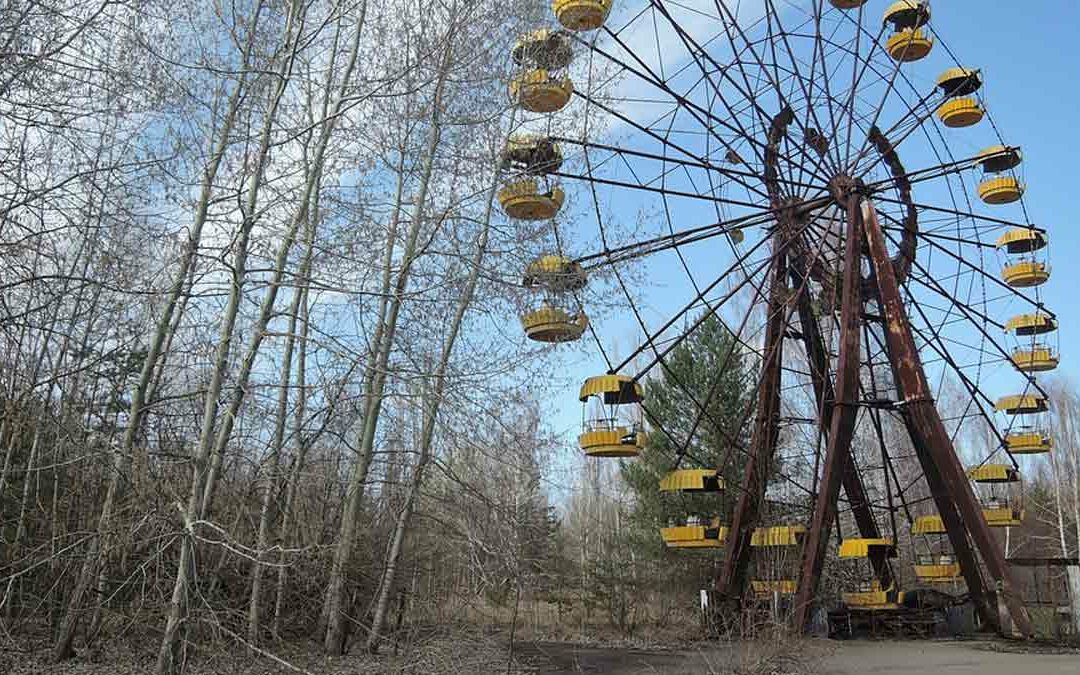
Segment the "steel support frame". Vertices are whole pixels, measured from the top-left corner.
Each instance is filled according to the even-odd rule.
[[[807,355],[815,398],[820,416],[820,427],[827,443],[830,431],[835,394],[830,370],[828,354],[818,322],[813,315],[808,288],[803,287],[797,298],[797,309],[800,321],[802,337]],[[842,484],[861,538],[875,539],[880,537],[880,531],[874,518],[862,479],[850,457],[844,464]],[[886,559],[874,558],[873,562],[875,576],[885,589],[892,583],[892,571]],[[798,287],[806,275],[793,259],[792,264],[793,283]]]
[[[992,536],[970,483],[936,407],[910,326],[884,236],[872,203],[866,200],[862,206],[866,242],[876,282],[881,312],[885,319],[885,336],[889,359],[901,400],[901,415],[910,437],[977,610],[985,622],[1002,633],[1006,632],[988,598],[977,558],[971,546],[973,542],[1001,594],[1016,633],[1026,637],[1034,635],[1030,619],[1018,593],[1018,587],[1000,549]]]
[[[771,277],[767,310],[764,355],[758,392],[758,403],[749,456],[745,469],[742,489],[733,516],[727,539],[724,562],[714,588],[723,599],[736,600],[741,597],[750,554],[752,535],[764,496],[779,434],[780,396],[783,359],[783,345],[787,319],[787,307],[790,297],[787,281],[788,273],[788,246],[781,239],[784,235],[777,233],[773,236],[774,263]]]
[[[828,443],[813,515],[804,547],[802,565],[794,605],[794,620],[797,627],[806,626],[824,563],[832,524],[836,516],[839,494],[844,474],[852,469],[851,446],[858,414],[861,358],[862,312],[861,246],[862,216],[857,193],[847,196],[848,228],[845,245],[840,328],[840,350],[836,375],[835,398],[832,405]]]

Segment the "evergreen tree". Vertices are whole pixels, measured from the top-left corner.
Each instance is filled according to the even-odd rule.
[[[664,549],[656,529],[684,520],[691,514],[720,515],[723,522],[729,522],[745,463],[743,455],[732,448],[731,438],[746,447],[750,430],[742,425],[742,419],[753,402],[753,374],[756,363],[722,322],[714,316],[710,316],[669,354],[658,376],[644,381],[645,398],[652,424],[647,443],[639,458],[622,466],[622,476],[634,494],[633,520],[642,551],[658,554]],[[680,447],[690,438],[679,468],[715,468],[724,463],[722,477],[728,487],[722,494],[686,495],[661,494],[658,489],[659,480],[674,468]],[[698,421],[699,409],[694,400],[706,405],[707,414]],[[668,431],[671,437],[660,431],[657,424]]]

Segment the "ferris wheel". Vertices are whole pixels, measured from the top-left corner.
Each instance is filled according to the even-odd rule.
[[[729,520],[698,516],[661,530],[667,547],[723,550],[716,591],[743,604],[760,595],[789,595],[796,624],[806,625],[827,559],[865,570],[841,598],[847,607],[883,611],[903,605],[905,583],[966,587],[983,621],[1003,631],[1031,635],[1031,624],[992,528],[1018,526],[1024,521],[1021,457],[1051,452],[1054,441],[1042,427],[1049,400],[1035,377],[1058,366],[1057,317],[1042,301],[1040,288],[1050,277],[1048,232],[1027,218],[1022,149],[1000,134],[984,94],[993,77],[950,50],[926,1],[815,0],[754,3],[585,0],[553,0],[551,22],[521,37],[511,52],[516,69],[508,89],[529,130],[512,136],[503,155],[505,181],[497,196],[508,217],[550,223],[549,250],[525,269],[524,283],[532,302],[521,318],[529,339],[552,343],[594,338],[609,370],[583,383],[581,449],[590,456],[634,458],[653,434],[666,435],[675,451],[659,490],[694,499],[730,496]],[[732,337],[729,357],[753,354],[752,401],[719,466],[704,466],[692,456],[693,438],[676,436],[651,412],[642,382],[708,319],[722,321]],[[586,316],[588,279],[601,270],[624,296],[642,340],[621,362],[608,359],[602,338]],[[686,297],[669,303],[663,320],[650,320],[624,270],[660,259],[685,278]],[[766,522],[769,483],[779,473],[784,485],[802,490],[804,509],[789,509],[780,521]],[[710,392],[686,390],[694,431],[710,424]],[[755,561],[772,548],[797,550],[792,563],[763,575]],[[630,238],[617,221],[648,212],[655,230]],[[826,551],[840,511],[855,524],[832,557]],[[564,224],[558,216],[569,196],[590,216]],[[984,447],[958,447],[974,428],[990,436]],[[727,462],[741,465],[738,485],[723,479]],[[574,250],[580,241],[598,241],[598,251]],[[1009,621],[999,620],[998,599],[1008,608]],[[568,134],[570,116],[582,133]],[[899,428],[902,442],[884,432]]]

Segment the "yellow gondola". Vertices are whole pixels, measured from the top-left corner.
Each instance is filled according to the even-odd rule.
[[[536,180],[530,179],[525,179],[512,182],[505,185],[498,191],[498,199],[506,215],[512,218],[524,220],[537,220],[550,219],[556,215],[564,202],[565,196],[561,188],[555,187],[545,192],[540,192],[540,188]]]
[[[589,31],[599,28],[605,21],[611,9],[613,0],[553,0],[552,7],[558,21],[567,29],[575,31]]]
[[[1034,414],[1046,412],[1049,408],[1047,399],[1040,394],[1028,394],[1024,395],[1011,395],[1000,398],[995,404],[995,410],[1012,415],[1025,414]]]
[[[502,154],[503,165],[507,167],[513,167],[524,173],[535,175],[544,175],[557,172],[561,167],[563,158],[558,144],[546,137],[532,134],[513,134],[508,139]]]
[[[1047,246],[1049,242],[1049,236],[1044,232],[1029,228],[1013,228],[1004,233],[995,243],[996,248],[1003,249],[1010,254],[1019,254],[1032,253]]]
[[[941,104],[937,110],[938,119],[946,126],[952,128],[963,128],[973,126],[981,121],[985,115],[985,111],[977,99],[970,97],[963,97],[949,100]]]
[[[912,525],[911,532],[914,535],[944,534],[947,532],[940,515],[929,515],[927,516],[921,516],[917,517]]]
[[[875,580],[860,584],[856,592],[845,592],[840,595],[844,605],[864,609],[886,609],[895,608],[899,595],[894,585],[883,591],[879,581]],[[890,538],[861,538],[842,540],[837,556],[841,559],[875,559],[880,561],[886,558],[895,558],[897,552],[894,540]]]
[[[1057,351],[1048,346],[1036,344],[1032,346],[1018,348],[1012,352],[1011,360],[1017,369],[1027,373],[1052,371],[1058,367],[1060,360]]]
[[[1017,177],[1010,175],[988,175],[978,186],[979,197],[986,203],[992,205],[1008,204],[1019,200],[1023,195],[1026,188]],[[1019,148],[1000,145],[995,145],[985,149],[978,154],[976,160],[985,174],[1001,174],[1016,168],[1022,163],[1022,154]]]
[[[982,472],[987,480],[975,481],[990,486],[990,497],[982,502],[982,512],[989,527],[1011,527],[1021,525],[1025,517],[1023,493],[1020,474],[1009,466],[997,465],[989,465],[976,469]],[[998,495],[997,486],[1003,486],[1004,495]]]
[[[536,113],[551,113],[560,110],[568,104],[574,90],[572,82],[568,77],[553,75],[544,69],[533,69],[520,74],[511,79],[509,88],[511,99],[520,105],[525,110]]]
[[[1054,443],[1049,434],[1040,431],[1022,430],[1008,433],[1005,438],[1005,446],[1009,453],[1023,455],[1044,454],[1052,451]]]
[[[807,529],[803,526],[774,526],[755,529],[751,537],[751,547],[778,547],[797,546],[801,544],[801,540]]]
[[[751,580],[750,585],[752,594],[760,598],[769,597],[776,593],[782,595],[794,595],[797,589],[797,582],[794,580]]]
[[[559,307],[545,303],[538,308],[523,314],[521,318],[522,324],[528,338],[539,342],[550,343],[559,343],[578,340],[587,328],[589,321],[587,315],[583,312],[576,312],[572,313]]]
[[[545,255],[529,264],[523,277],[523,284],[529,288],[538,288],[554,292],[571,292],[583,289],[587,282],[587,276],[580,264],[565,256],[559,255]]]
[[[1014,466],[1003,464],[984,464],[968,470],[967,475],[970,480],[977,483],[989,484],[1014,483],[1020,481],[1020,475],[1018,470]]]
[[[1050,279],[1050,269],[1045,263],[1032,260],[1025,260],[1007,265],[1002,269],[1002,278],[1009,285],[1016,288],[1023,288],[1039,286]]]
[[[933,42],[926,31],[922,29],[930,20],[930,8],[928,3],[917,0],[898,0],[886,9],[883,20],[885,25],[891,24],[894,32],[886,41],[886,50],[893,59],[900,62],[910,62],[922,59],[932,50]]]
[[[661,492],[680,492],[684,493],[719,492],[724,489],[724,482],[714,469],[681,469],[666,474],[659,482],[659,488]]]
[[[1015,176],[996,176],[984,179],[978,186],[978,193],[983,202],[990,205],[1003,205],[1018,201],[1024,194],[1026,188]]]
[[[1041,313],[1023,314],[1012,317],[1006,323],[1005,327],[1006,331],[1011,332],[1018,336],[1030,336],[1046,334],[1057,330],[1058,326],[1057,320],[1048,315]]]
[[[954,67],[946,70],[937,79],[937,86],[946,97],[967,97],[977,92],[982,86],[980,71],[961,67]]]
[[[991,497],[981,505],[984,517],[989,527],[1010,527],[1019,525],[1024,521],[1023,494],[1021,487],[1021,475],[1013,466],[1001,464],[985,464],[968,471],[968,477],[974,482],[991,486]],[[1000,499],[993,488],[1000,485],[1005,485],[1006,495]]]
[[[520,65],[533,65],[546,70],[555,70],[566,68],[572,60],[571,42],[568,36],[564,33],[547,29],[541,29],[530,32],[518,40],[512,52],[513,61]]]
[[[691,516],[684,525],[672,526],[661,529],[661,536],[666,546],[670,548],[721,548],[725,542],[728,534],[728,527],[721,526],[719,517],[714,517],[709,524],[702,523],[699,517]]]
[[[646,435],[639,421],[625,421],[616,409],[625,406],[636,406],[642,402],[644,395],[641,385],[635,380],[625,375],[608,374],[589,378],[583,384],[579,392],[579,399],[583,404],[583,430],[579,437],[579,446],[587,455],[597,457],[633,457],[639,455],[646,442]],[[609,409],[603,417],[588,417],[588,401],[594,398]]]
[[[933,46],[933,41],[923,29],[904,29],[892,35],[886,42],[886,52],[895,60],[901,62],[912,62],[920,60],[929,54]]]

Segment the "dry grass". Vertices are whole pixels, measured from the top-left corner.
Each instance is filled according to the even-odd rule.
[[[824,646],[799,640],[788,642],[746,641],[738,642],[704,642],[694,648],[665,649],[648,649],[551,642],[525,644],[523,648],[536,666],[540,675],[551,673],[610,673],[622,675],[811,675],[820,672],[820,663],[827,650]]]
[[[749,641],[732,643],[726,647],[713,650],[701,650],[702,659],[709,669],[701,672],[718,675],[812,675],[820,671],[819,664],[823,651],[798,638],[785,641]]]
[[[505,631],[479,631],[475,627],[457,628],[442,627],[412,632],[397,645],[397,654],[389,645],[386,653],[375,657],[365,654],[352,654],[338,658],[322,657],[315,642],[270,644],[265,654],[255,654],[239,646],[230,647],[219,644],[189,650],[188,675],[280,675],[300,673],[323,675],[468,675],[585,672],[600,672],[632,675],[813,675],[823,652],[820,646],[800,640],[774,638],[737,641],[702,641],[658,648],[660,641],[651,639],[581,642],[520,642],[510,663]],[[76,659],[60,664],[48,663],[48,649],[20,650],[9,648],[0,651],[0,673],[7,675],[123,675],[152,672],[155,662],[157,641],[150,636],[113,641],[102,651],[82,651]]]
[[[242,647],[213,646],[190,650],[187,675],[281,675],[301,673],[316,675],[355,675],[359,673],[378,675],[455,675],[497,673],[522,674],[536,672],[517,657],[509,666],[506,642],[496,635],[485,635],[472,630],[446,628],[438,631],[412,635],[408,642],[400,644],[396,656],[391,648],[378,656],[352,654],[337,658],[320,656],[319,646],[313,643],[280,643],[267,646],[263,653],[253,653]],[[157,641],[132,639],[111,642],[106,650],[98,652],[82,651],[76,659],[60,664],[49,664],[47,650],[0,650],[0,673],[7,675],[122,675],[152,672],[155,664]]]
[[[247,650],[237,635],[219,623],[204,626],[197,639],[189,632],[188,675],[283,675],[287,673],[402,675],[480,675],[504,673],[593,672],[637,674],[806,675],[816,672],[815,649],[779,629],[745,628],[723,640],[703,640],[703,629],[693,608],[674,607],[641,613],[632,633],[613,626],[602,612],[585,613],[581,607],[539,602],[522,604],[518,611],[512,658],[508,647],[512,609],[474,601],[449,610],[424,626],[406,624],[377,657],[357,652],[340,658],[324,658],[318,643],[305,640],[269,642],[260,651]],[[153,672],[160,636],[148,629],[140,633],[127,632],[98,643],[92,650],[80,646],[78,658],[62,664],[49,664],[49,631],[44,626],[33,639],[25,631],[19,644],[0,642],[0,675],[118,675]]]

